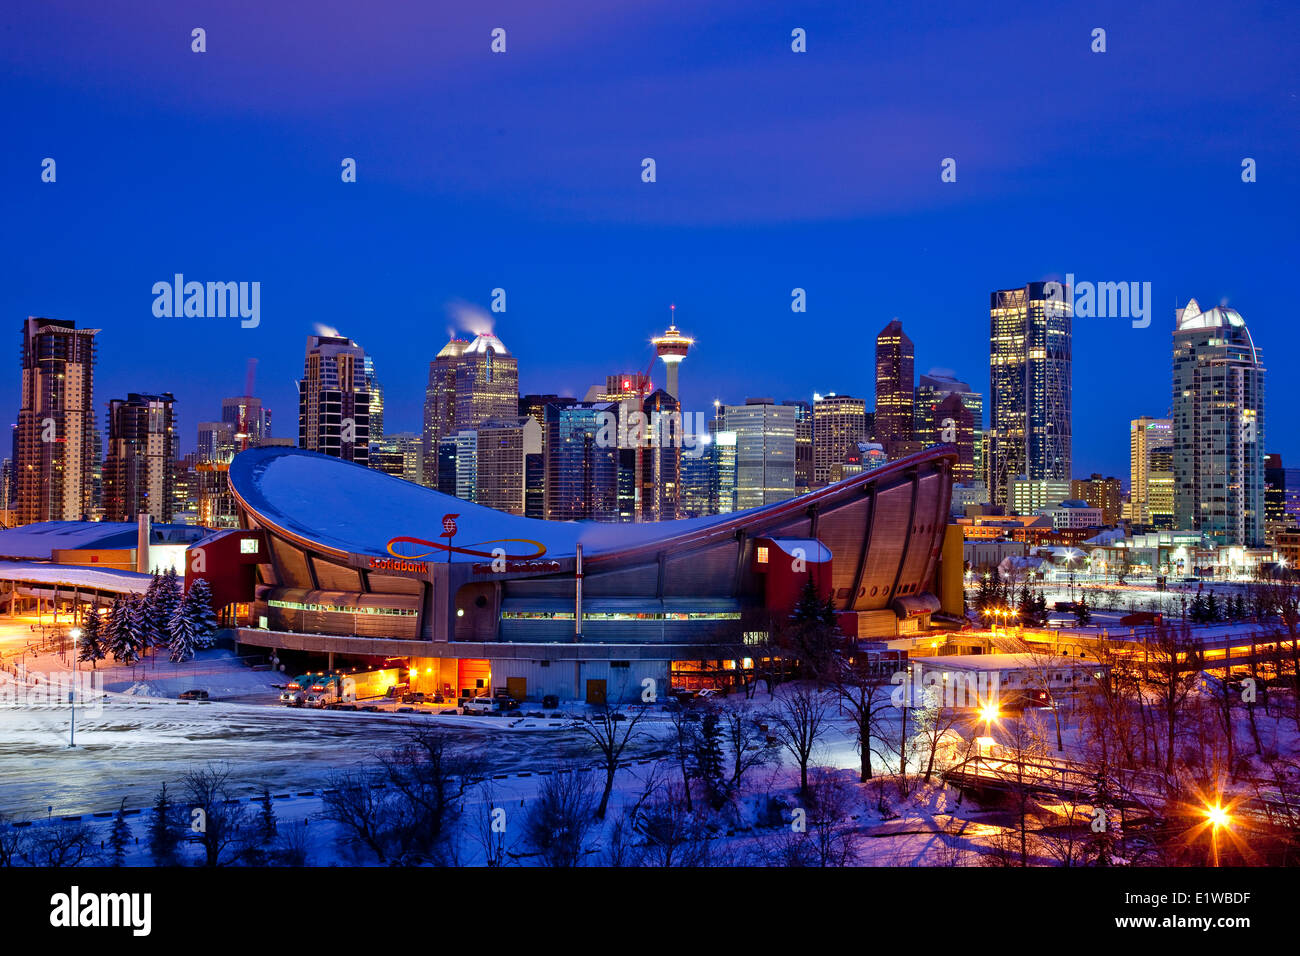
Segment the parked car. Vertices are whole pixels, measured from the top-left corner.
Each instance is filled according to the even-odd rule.
[[[542,702],[542,706],[544,709],[551,710],[558,708],[558,695],[551,694],[543,695]]]
[[[426,695],[421,692],[410,692],[401,695],[401,702],[405,704],[414,703],[424,703],[426,700]]]
[[[487,716],[499,714],[501,710],[501,701],[484,697],[468,699],[462,708],[466,715],[480,715]]]
[[[192,689],[179,693],[178,698],[184,700],[209,700],[209,695],[206,690],[198,689]]]

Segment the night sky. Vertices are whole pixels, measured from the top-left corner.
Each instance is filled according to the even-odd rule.
[[[520,362],[522,391],[578,394],[608,373],[645,369],[671,304],[698,345],[681,369],[687,411],[757,395],[809,399],[814,391],[874,395],[873,337],[894,316],[917,345],[916,372],[944,367],[988,392],[988,292],[1048,278],[1152,282],[1153,323],[1139,330],[1122,318],[1074,321],[1074,473],[1128,474],[1127,420],[1168,413],[1173,309],[1193,295],[1206,307],[1226,301],[1244,315],[1269,368],[1268,448],[1300,467],[1300,439],[1289,419],[1297,259],[1300,5],[1253,3],[952,4],[710,2],[416,3],[211,3],[6,0],[0,15],[0,317],[13,335],[0,406],[17,417],[20,324],[34,314],[99,328],[98,407],[129,391],[174,391],[186,451],[198,421],[219,417],[220,398],[242,392],[246,359],[259,358],[257,391],[276,414],[275,434],[296,436],[296,390],[305,339],[319,323],[354,338],[373,356],[388,398],[387,430],[419,430],[427,365],[468,303],[486,307],[496,286],[508,295],[495,329]],[[180,271],[189,279],[262,282],[261,326],[242,330],[237,319],[154,318],[152,285]],[[807,289],[808,314],[790,313],[792,288]],[[207,30],[207,53],[191,53],[191,28]],[[356,158],[358,182],[340,182],[342,158]],[[489,51],[492,28],[507,30],[507,53]],[[957,159],[957,182],[940,182],[940,161]],[[793,28],[806,29],[808,53],[790,51]],[[642,158],[656,159],[658,182],[641,182]],[[1093,28],[1105,28],[1107,53],[1090,52]],[[57,182],[41,182],[42,158],[56,159]],[[1257,161],[1258,182],[1241,182],[1243,158]]]

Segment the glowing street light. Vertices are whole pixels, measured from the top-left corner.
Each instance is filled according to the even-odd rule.
[[[1206,807],[1205,812],[1207,820],[1211,828],[1212,856],[1213,861],[1212,865],[1216,867],[1220,866],[1218,843],[1218,836],[1220,828],[1227,829],[1232,825],[1232,817],[1228,810],[1219,803]]]
[[[77,681],[78,643],[83,633],[82,629],[74,626],[69,632],[72,642],[73,667],[72,672],[73,677],[72,686],[69,691],[70,715],[70,735],[69,748],[75,748],[75,700]]]

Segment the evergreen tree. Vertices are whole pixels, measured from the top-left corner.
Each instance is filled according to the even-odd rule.
[[[96,608],[84,612],[81,623],[82,636],[78,644],[78,660],[83,663],[89,663],[96,667],[98,661],[104,659],[107,653],[104,643],[102,620]]]
[[[259,824],[259,834],[264,846],[269,847],[276,837],[278,828],[272,796],[268,788],[263,786],[259,800],[260,805]]]
[[[701,781],[710,804],[716,809],[721,806],[725,798],[724,762],[722,745],[723,735],[721,723],[717,713],[711,711],[705,713],[702,717],[696,737],[692,765],[692,775]]]
[[[133,602],[120,596],[115,599],[110,612],[108,642],[109,648],[116,662],[130,664],[135,663],[139,658],[139,642],[134,620]]]
[[[161,580],[159,574],[155,571],[150,583],[138,605],[134,610],[137,616],[137,629],[141,639],[141,652],[146,651],[162,642],[162,630],[157,619],[156,603]]]
[[[201,578],[196,580],[185,595],[183,605],[188,605],[190,609],[188,613],[193,626],[195,646],[199,649],[206,649],[214,646],[218,627],[217,620],[212,608],[212,595],[210,585]]]
[[[149,833],[149,847],[155,866],[168,866],[177,864],[176,849],[180,839],[174,806],[167,797],[166,787],[164,782],[154,803]]]
[[[126,848],[131,840],[131,831],[125,816],[125,798],[123,798],[113,823],[109,839],[111,866],[120,867],[124,865]]]
[[[1045,596],[1041,590],[1035,593],[1034,603],[1035,625],[1040,627],[1046,624],[1047,618],[1047,604]]]
[[[1085,598],[1081,596],[1075,607],[1075,613],[1076,623],[1081,627],[1089,624],[1091,619],[1091,613]]]
[[[170,660],[174,663],[180,663],[192,659],[196,649],[196,640],[195,623],[193,619],[194,609],[188,601],[178,604],[170,620],[168,629],[171,636],[170,651]]]
[[[1212,589],[1209,593],[1205,603],[1205,619],[1207,623],[1218,623],[1222,618],[1222,611],[1219,603],[1214,591]]]
[[[174,568],[168,568],[159,581],[152,606],[153,610],[154,626],[161,644],[171,646],[174,635],[171,629],[176,614],[182,604],[182,588]]]
[[[1190,603],[1187,608],[1187,617],[1194,623],[1205,623],[1207,611],[1205,597],[1198,591]]]

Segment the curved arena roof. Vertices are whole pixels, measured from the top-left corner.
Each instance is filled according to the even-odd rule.
[[[949,469],[956,456],[951,446],[935,446],[923,452],[787,501],[742,512],[684,520],[628,524],[545,521],[508,514],[449,496],[388,474],[326,455],[294,448],[270,447],[248,449],[233,458],[229,473],[230,487],[241,506],[256,523],[311,548],[340,556],[351,554],[389,555],[389,542],[400,537],[436,543],[432,547],[407,543],[399,545],[401,557],[420,558],[435,547],[436,560],[446,560],[446,549],[439,543],[444,515],[457,514],[456,548],[490,551],[499,542],[526,542],[524,557],[535,541],[549,558],[573,557],[578,543],[589,558],[632,556],[639,552],[691,547],[731,538],[742,528],[751,536],[785,524],[811,507],[832,507],[861,498],[870,485],[900,479],[917,466]],[[453,562],[482,561],[481,555],[455,553]],[[503,544],[514,557],[519,546]]]

